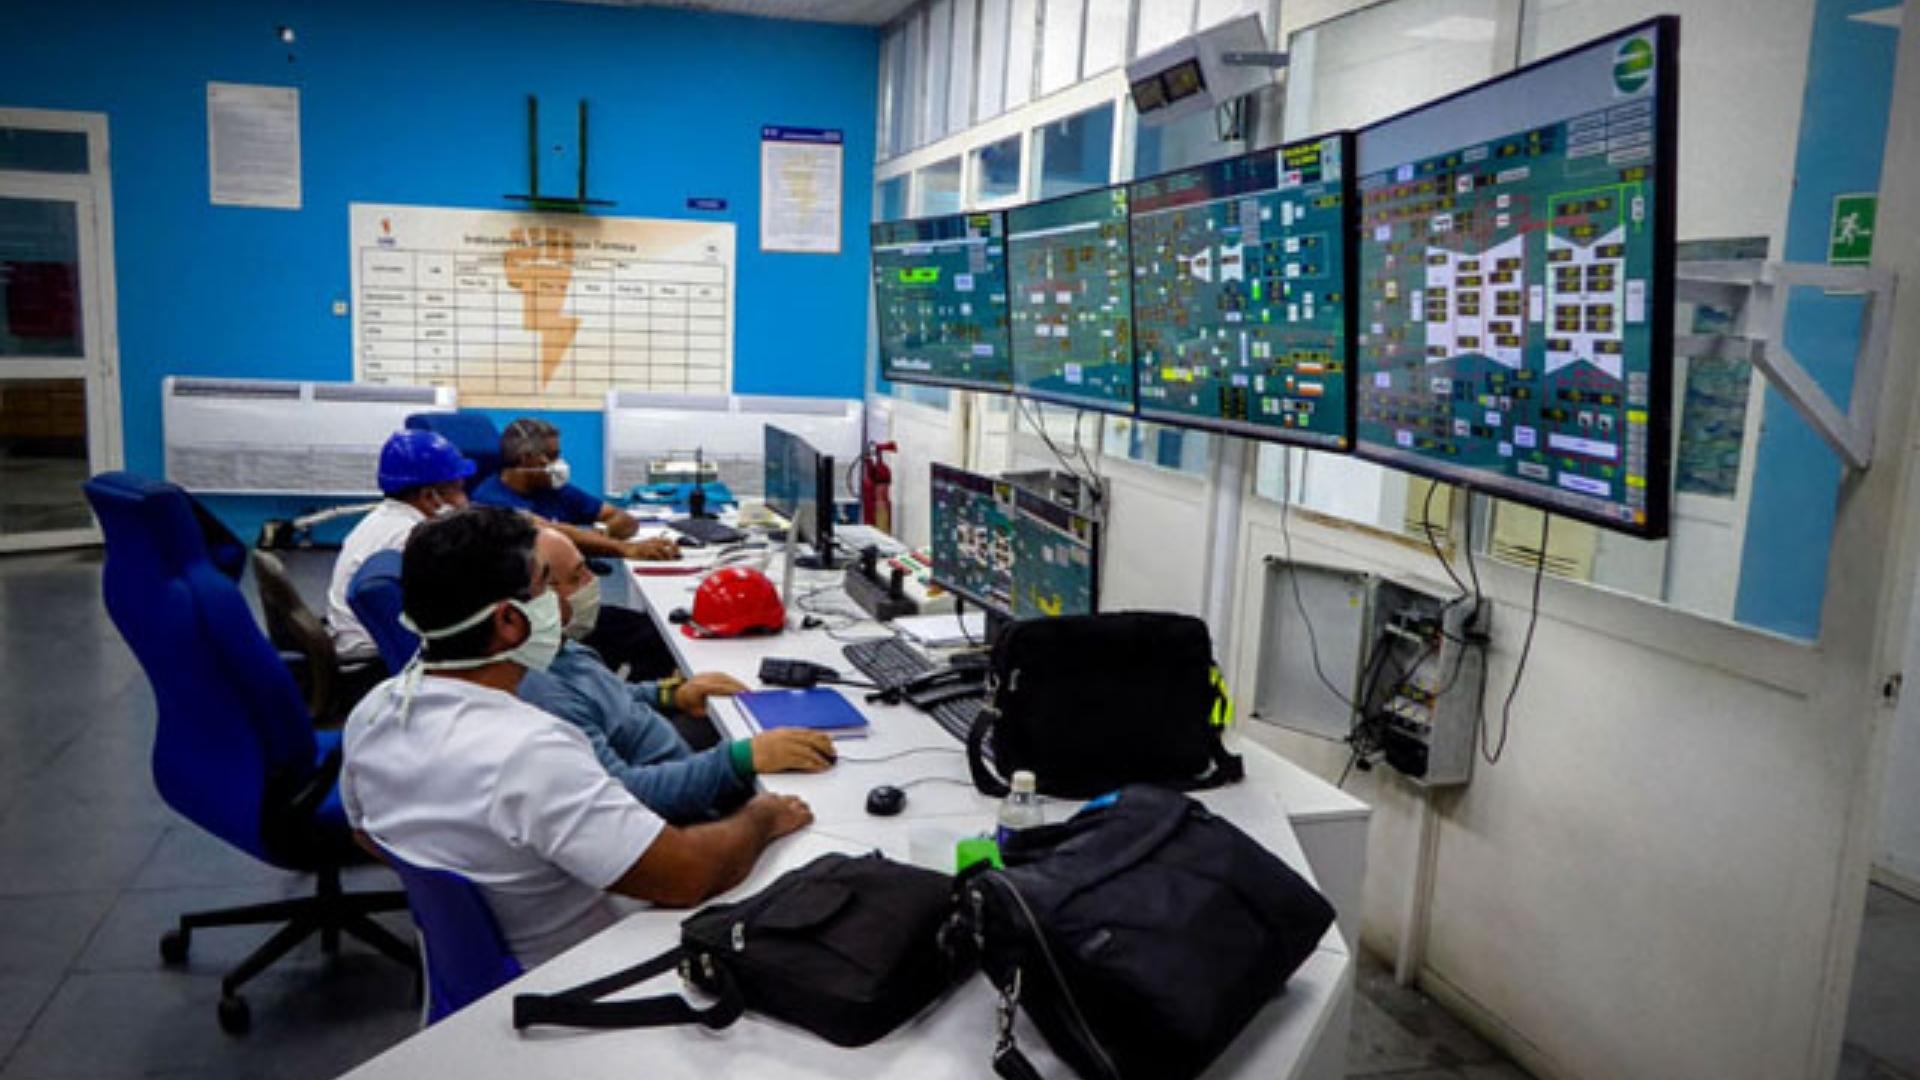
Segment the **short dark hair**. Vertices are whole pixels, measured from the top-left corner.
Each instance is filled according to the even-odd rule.
[[[503,432],[500,441],[500,454],[504,465],[517,466],[533,457],[545,455],[548,441],[557,439],[559,435],[558,429],[549,422],[531,417],[522,417],[511,422]]]
[[[414,527],[402,555],[402,608],[414,626],[430,631],[451,626],[494,601],[526,597],[530,593],[536,528],[527,517],[512,509],[474,504],[444,517],[431,519]],[[485,655],[493,635],[490,621],[453,636],[426,642],[425,656],[433,660],[466,659]]]

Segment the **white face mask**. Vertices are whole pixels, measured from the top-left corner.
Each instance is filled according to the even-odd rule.
[[[567,486],[571,477],[571,465],[563,458],[556,458],[546,468],[553,488],[561,488]]]
[[[549,667],[563,641],[558,593],[550,589],[529,601],[513,600],[504,601],[520,611],[529,623],[530,630],[526,639],[509,650],[488,656],[456,660],[430,661],[416,658],[415,666],[426,671],[468,670],[504,661],[516,663],[530,671],[543,671]],[[401,622],[426,642],[455,636],[489,619],[497,606],[497,602],[450,626],[432,630],[421,630],[403,615]]]
[[[602,597],[598,577],[590,579],[570,596],[571,617],[564,629],[565,636],[576,641],[584,639],[594,630],[600,610]]]
[[[451,503],[442,501],[436,504],[431,514],[432,517],[437,519],[446,517],[456,513],[459,508]]]

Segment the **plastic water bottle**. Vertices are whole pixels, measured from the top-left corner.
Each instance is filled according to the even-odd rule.
[[[996,840],[1003,850],[1014,833],[1044,824],[1043,812],[1036,790],[1036,779],[1032,771],[1018,770],[1011,777],[1009,794],[1004,798],[999,808]]]

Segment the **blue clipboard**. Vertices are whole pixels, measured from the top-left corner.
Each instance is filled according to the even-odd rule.
[[[866,735],[870,725],[866,717],[838,691],[828,688],[816,687],[808,689],[781,689],[757,691],[740,694],[734,699],[741,707],[750,724],[763,731],[785,728],[801,728],[822,731],[837,739]]]

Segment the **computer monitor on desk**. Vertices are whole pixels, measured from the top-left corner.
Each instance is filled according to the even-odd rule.
[[[795,561],[804,569],[833,569],[843,564],[835,558],[834,521],[834,458],[823,454],[796,435],[772,425],[765,426],[764,447],[765,477],[764,494],[767,507],[788,520],[796,543],[812,550]]]
[[[1097,611],[1099,522],[1091,516],[1067,508],[1011,482],[934,463],[931,484],[932,582],[987,612],[990,640],[1008,620],[1090,613]]]

